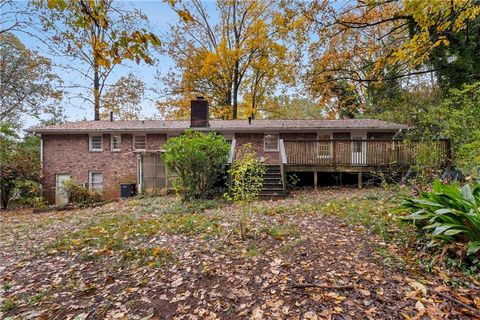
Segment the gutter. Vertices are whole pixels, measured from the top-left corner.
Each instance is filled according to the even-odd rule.
[[[36,134],[77,134],[100,133],[121,132],[126,134],[131,133],[165,133],[189,130],[200,131],[213,131],[222,132],[226,131],[239,132],[261,132],[268,131],[277,132],[282,131],[303,132],[307,131],[314,132],[321,130],[339,131],[346,130],[374,130],[378,131],[387,130],[398,130],[411,129],[410,127],[400,128],[357,127],[353,127],[317,128],[307,127],[300,128],[296,127],[295,128],[289,127],[262,127],[220,128],[205,127],[203,128],[141,128],[135,129],[119,128],[121,129],[113,128],[91,129],[62,129],[56,130],[28,129],[24,131]]]

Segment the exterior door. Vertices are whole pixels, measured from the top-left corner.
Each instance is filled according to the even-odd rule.
[[[351,161],[352,165],[365,165],[366,163],[366,142],[364,141],[357,141],[359,140],[364,140],[362,139],[364,138],[356,136],[358,137],[352,137],[352,140],[356,140],[356,141],[352,141],[352,149],[351,147],[352,153],[352,157]]]
[[[142,155],[141,164],[141,185],[142,191],[153,192],[158,191],[167,186],[165,167],[162,160],[161,155],[156,153],[154,154],[148,154]]]
[[[68,194],[65,185],[65,181],[70,179],[70,175],[66,174],[58,174],[56,175],[55,194],[55,204],[58,205],[63,205],[68,204]]]

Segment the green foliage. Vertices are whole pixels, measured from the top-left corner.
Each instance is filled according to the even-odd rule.
[[[287,178],[288,188],[291,189],[295,188],[300,180],[300,179],[297,174],[289,174]]]
[[[102,194],[92,191],[85,187],[79,184],[73,180],[69,179],[64,182],[65,187],[68,195],[69,202],[77,204],[89,204],[98,202],[102,201]]]
[[[14,310],[17,306],[17,304],[15,300],[11,298],[5,298],[3,301],[2,305],[0,309],[0,310],[5,312]]]
[[[264,232],[276,240],[284,240],[289,237],[296,237],[300,234],[296,226],[289,224],[273,224],[271,225],[265,226],[260,229],[260,232]]]
[[[1,199],[2,208],[6,209],[13,194],[17,187],[25,184],[29,182],[40,182],[40,176],[39,137],[27,136],[21,140],[9,126],[5,125],[0,127],[0,177]]]
[[[183,198],[185,201],[193,199],[211,197],[213,188],[218,178],[224,171],[230,147],[223,137],[213,132],[206,134],[196,131],[186,131],[183,135],[174,138],[170,138],[164,146],[163,160],[167,168],[176,178],[173,183],[177,189],[185,192]]]
[[[224,195],[228,200],[242,203],[247,202],[251,202],[257,198],[262,189],[265,171],[265,167],[257,157],[250,144],[245,144],[238,152],[237,157],[233,162],[232,167],[228,171],[231,177],[231,181],[228,192]]]
[[[457,159],[457,163],[461,168],[475,176],[478,180],[480,177],[480,129],[475,131],[474,132],[474,136],[473,141],[465,144],[461,145],[456,155]]]
[[[60,110],[58,108],[58,102],[62,96],[62,92],[55,87],[60,83],[59,77],[52,72],[52,65],[50,60],[25,47],[17,37],[9,32],[0,34],[0,57],[2,58],[1,67],[0,104],[0,123],[4,122],[18,128],[23,124],[26,115],[38,119],[43,115],[47,114],[56,116]]]
[[[457,184],[443,184],[438,179],[434,182],[433,191],[421,193],[420,198],[406,198],[402,204],[402,208],[407,209],[411,214],[405,217],[406,220],[412,220],[415,224],[423,229],[432,239],[432,244],[436,242],[457,243],[467,242],[468,254],[473,254],[480,250],[480,183],[472,188],[468,185],[462,187]]]

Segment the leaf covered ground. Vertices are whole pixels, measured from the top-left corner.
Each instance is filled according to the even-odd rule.
[[[461,271],[445,267],[445,261],[425,262],[429,256],[414,230],[398,222],[394,209],[398,204],[393,193],[380,189],[347,189],[343,188],[299,193],[280,201],[257,201],[251,205],[246,240],[242,241],[234,228],[242,215],[236,206],[213,200],[181,205],[175,196],[125,200],[95,208],[33,214],[29,210],[2,213],[0,228],[0,318],[27,319],[346,319],[470,319],[480,316],[480,285],[476,267]]]

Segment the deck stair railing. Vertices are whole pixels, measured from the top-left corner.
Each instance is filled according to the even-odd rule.
[[[283,189],[284,191],[287,190],[287,179],[285,170],[285,166],[288,162],[286,153],[285,148],[284,141],[285,140],[281,139],[279,141],[279,155],[280,159],[279,159],[281,175],[283,185]]]
[[[371,139],[373,140],[350,139],[348,140],[284,140],[281,140],[281,154],[283,148],[285,164],[292,165],[343,166],[408,166],[427,160],[439,166],[450,166],[452,157],[450,146],[450,141],[447,139],[441,139],[425,141],[417,140]]]

